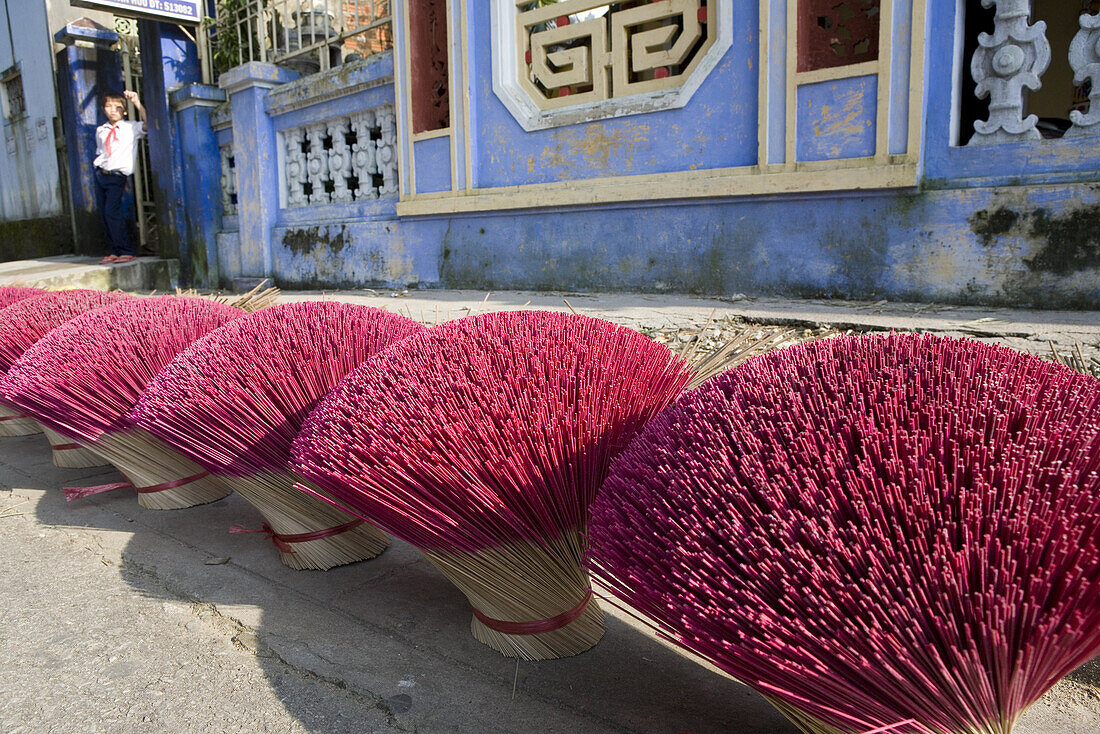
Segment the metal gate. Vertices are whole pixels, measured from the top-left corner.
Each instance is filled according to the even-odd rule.
[[[138,253],[144,255],[160,255],[155,201],[153,199],[153,189],[149,184],[150,163],[147,143],[143,139],[139,144],[133,179],[134,183],[134,201],[138,232]],[[119,51],[125,88],[137,92],[140,99],[145,100],[142,82],[142,70],[138,32],[138,23],[136,19],[115,17],[114,30],[119,36]],[[135,109],[128,103],[128,119],[137,119]]]

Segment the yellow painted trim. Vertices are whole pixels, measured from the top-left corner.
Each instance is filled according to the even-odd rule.
[[[794,72],[795,82],[799,86],[803,85],[850,78],[855,77],[873,75],[879,73],[882,57],[882,34],[884,26],[880,22],[880,44],[879,59],[846,66],[835,67],[802,72]]]
[[[449,136],[452,134],[452,127],[442,128],[442,129],[427,131],[420,133],[415,133],[410,136],[413,142],[417,142],[440,137]]]
[[[768,119],[769,99],[768,54],[770,32],[769,28],[770,18],[770,0],[759,0],[759,25],[758,30],[759,36],[758,85],[758,164],[762,166],[767,165],[768,157],[767,145],[769,128]]]
[[[797,172],[760,173],[757,166],[690,173],[684,172],[524,186],[483,189],[469,195],[425,194],[399,202],[396,209],[399,216],[441,215],[474,212],[675,199],[721,197],[916,187],[916,165],[874,165],[872,159],[863,159],[873,164],[843,169],[809,170],[808,166]]]
[[[401,90],[405,102],[404,108],[408,113],[409,120],[401,121],[401,106],[396,110],[400,127],[409,137],[408,144],[407,161],[403,160],[406,145],[399,145],[399,197],[404,196],[401,178],[408,172],[409,176],[408,185],[409,196],[415,196],[416,192],[415,161],[412,126],[411,89],[411,47],[410,43],[411,29],[407,3],[400,3],[403,21],[405,46],[401,61],[401,68],[404,75],[404,80],[395,80]],[[395,75],[397,70],[395,64]]]
[[[787,28],[786,41],[787,50],[785,75],[786,87],[785,124],[786,138],[785,163],[788,169],[792,171],[796,160],[797,122],[797,41],[797,0],[788,0],[786,23]]]
[[[455,65],[455,28],[452,10],[453,0],[447,0],[446,5],[447,29],[448,37],[447,41],[448,55],[448,89],[449,119],[451,124],[445,130],[451,137],[449,148],[450,154],[450,178],[451,182],[450,189],[454,192],[458,187],[458,168],[456,147],[452,132],[456,124],[454,113]]]
[[[881,163],[885,162],[889,154],[889,148],[890,90],[893,55],[892,41],[893,35],[893,12],[894,0],[883,0],[880,4],[878,61],[876,61],[877,69],[876,144],[876,160]]]
[[[469,52],[467,7],[465,0],[459,0],[460,10],[462,70],[462,85],[461,90],[463,102],[464,127],[463,142],[465,161],[464,171],[465,175],[464,190],[468,191],[473,189],[472,133],[470,111],[471,100],[469,94],[469,63],[472,56]]]
[[[913,0],[911,15],[911,32],[910,75],[909,122],[907,152],[907,157],[914,162],[919,159],[920,143],[923,127],[923,109],[925,49],[926,0]]]

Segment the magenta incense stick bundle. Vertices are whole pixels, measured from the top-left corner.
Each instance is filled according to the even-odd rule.
[[[130,417],[134,424],[157,436],[224,480],[263,514],[267,531],[285,564],[298,569],[322,569],[377,556],[390,542],[386,534],[329,504],[294,487],[304,480],[290,469],[290,449],[299,429],[313,408],[342,378],[372,355],[425,327],[410,319],[374,308],[334,302],[304,302],[267,308],[215,330],[183,351],[149,386]]]
[[[47,292],[43,289],[27,287],[9,286],[0,286],[0,309],[3,309],[21,300],[28,298],[37,296]],[[0,316],[4,315],[0,312]]]
[[[21,300],[4,309],[0,325],[0,374],[5,374],[14,362],[48,332],[81,314],[131,297],[123,293],[77,289],[45,293]],[[64,468],[81,468],[107,465],[106,460],[73,440],[49,428],[43,429],[51,445],[54,464]],[[43,427],[31,418],[14,418],[12,424],[22,421],[32,425],[22,434],[5,434],[5,417],[0,415],[0,435],[21,435],[42,431]],[[18,411],[9,410],[18,416]],[[1,404],[0,408],[11,408]]]
[[[658,416],[617,460],[592,508],[589,566],[613,594],[664,635],[764,694],[806,732],[852,734],[885,728],[897,734],[1007,734],[1022,711],[1066,674],[1100,652],[1100,381],[1004,347],[916,335],[835,338],[769,353],[707,383]]]
[[[625,446],[649,418],[674,398],[692,376],[688,364],[664,347],[628,329],[598,319],[566,314],[528,311],[485,314],[447,322],[406,339],[364,363],[323,400],[303,428],[294,446],[295,468],[345,506],[417,547],[466,594],[473,608],[472,630],[476,639],[509,656],[540,660],[580,653],[595,644],[603,634],[603,613],[592,599],[587,573],[581,567],[588,505],[605,476],[610,458]]]
[[[213,501],[227,495],[230,489],[196,464],[145,431],[128,424],[127,416],[148,384],[183,349],[212,330],[244,314],[235,308],[198,298],[160,297],[129,299],[80,315],[48,333],[16,361],[0,383],[0,399],[6,399],[47,426],[75,439],[108,460],[129,479],[129,484],[67,490],[69,499],[129,485],[136,489],[141,506],[153,509],[175,509]]]
[[[32,435],[42,432],[42,427],[32,418],[26,416],[6,405],[0,404],[0,437],[10,437]],[[23,300],[41,295],[47,292],[41,289],[17,287],[0,287],[0,324],[6,323],[7,315],[7,308]]]

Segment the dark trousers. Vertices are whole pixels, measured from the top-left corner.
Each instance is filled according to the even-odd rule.
[[[129,224],[125,215],[124,204],[129,177],[107,173],[96,167],[95,172],[95,190],[96,202],[110,246],[110,254],[118,256],[135,254],[129,231]]]

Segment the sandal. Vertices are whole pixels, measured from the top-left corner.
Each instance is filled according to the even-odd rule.
[[[99,261],[99,264],[108,264],[116,262],[119,259],[118,256],[112,254],[106,256]]]
[[[125,255],[116,257],[115,264],[119,264],[131,262],[137,259],[134,255]]]

